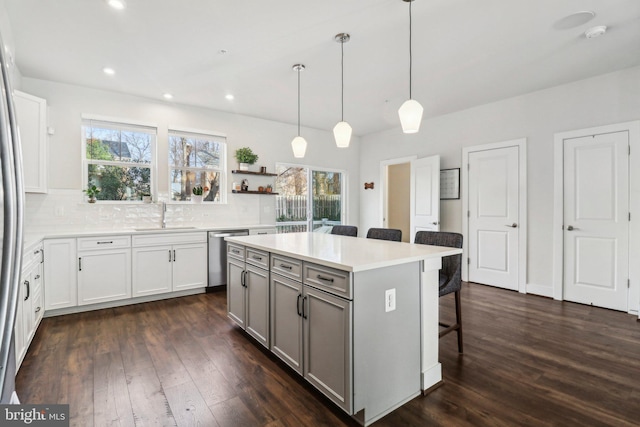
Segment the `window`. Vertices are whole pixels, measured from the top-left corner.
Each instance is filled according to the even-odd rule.
[[[156,128],[152,127],[97,120],[84,119],[82,128],[85,153],[84,185],[95,185],[101,190],[97,195],[97,200],[126,201],[134,201],[141,200],[143,195],[152,193],[154,174],[153,168],[156,140]]]
[[[302,231],[329,232],[333,225],[341,224],[345,216],[345,185],[344,172],[327,170],[322,168],[311,168],[292,165],[276,164],[277,177],[275,182],[276,200],[276,222],[278,233],[282,233]]]
[[[211,134],[190,132],[174,130],[169,130],[169,156],[170,192],[172,200],[181,201],[186,201],[191,199],[194,187],[202,187],[203,202],[225,202],[226,152],[226,141],[224,137]]]

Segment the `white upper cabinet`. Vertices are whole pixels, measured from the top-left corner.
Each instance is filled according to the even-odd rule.
[[[14,98],[17,120],[21,141],[23,158],[25,191],[33,193],[47,193],[47,150],[46,115],[47,107],[46,100],[41,98],[18,91],[14,91]]]

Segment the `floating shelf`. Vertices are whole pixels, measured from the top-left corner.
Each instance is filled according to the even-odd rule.
[[[278,193],[273,192],[269,192],[251,191],[242,191],[232,190],[232,193],[239,194],[256,194],[273,195],[277,195]]]
[[[265,173],[252,171],[236,170],[232,170],[231,173],[236,174],[246,174],[251,175],[270,176],[277,176],[277,174],[273,173]]]

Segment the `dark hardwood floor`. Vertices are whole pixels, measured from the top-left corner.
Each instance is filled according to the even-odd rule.
[[[71,425],[79,426],[328,426],[355,425],[352,421],[226,319],[225,293],[216,293],[44,319],[17,377],[17,392],[24,403],[70,403]],[[465,283],[462,292],[465,355],[458,355],[455,332],[440,339],[440,353],[445,384],[427,396],[417,398],[378,421],[375,426],[636,426],[640,424],[640,322],[627,314]],[[453,320],[453,297],[440,298],[442,320]]]

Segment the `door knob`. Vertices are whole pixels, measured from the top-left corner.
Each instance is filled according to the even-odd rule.
[[[508,224],[504,226],[506,226],[512,228],[517,228],[518,224],[517,226],[517,223],[512,223],[514,224],[508,225]]]

